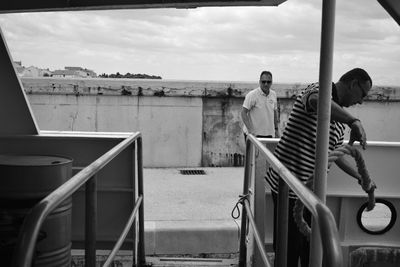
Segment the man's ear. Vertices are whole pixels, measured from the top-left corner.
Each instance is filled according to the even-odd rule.
[[[358,81],[357,79],[353,79],[350,83],[349,88],[351,93],[353,91],[353,87],[354,89],[357,85]]]
[[[317,112],[318,102],[318,93],[315,92],[315,93],[310,94],[307,99],[307,103],[306,108],[308,112]]]

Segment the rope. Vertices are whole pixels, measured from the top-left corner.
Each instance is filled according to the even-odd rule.
[[[235,205],[231,213],[231,215],[237,225],[236,220],[240,217],[240,213],[239,204],[241,204],[244,209],[244,204],[245,206],[244,201],[249,201],[248,198],[249,198],[249,194],[245,194],[247,195],[239,195],[239,199]],[[247,225],[246,231],[246,235],[247,235],[249,231],[248,224],[248,220],[249,220],[246,216],[246,227]],[[238,228],[238,240],[240,240],[240,228],[237,224]],[[235,210],[237,214],[236,216],[235,214]]]
[[[248,199],[249,194],[245,194],[247,195],[239,195],[239,199],[235,205],[231,213],[232,218],[234,219],[238,219],[240,216],[240,210],[238,206],[240,203],[243,207],[244,205],[244,201]],[[235,213],[236,210],[237,215],[234,215]]]
[[[331,163],[335,162],[338,159],[346,154],[351,156],[355,159],[357,167],[358,172],[361,177],[358,181],[362,188],[368,195],[368,199],[367,212],[373,209],[375,205],[375,197],[374,193],[376,186],[374,182],[370,179],[369,174],[366,168],[364,160],[359,150],[352,146],[348,145],[344,145],[339,147],[330,153],[328,157],[328,162]],[[300,199],[297,199],[293,209],[293,213],[294,219],[299,229],[299,231],[309,239],[311,233],[311,229],[303,217],[304,204],[302,203]],[[314,176],[311,176],[305,185],[312,190],[313,180]]]

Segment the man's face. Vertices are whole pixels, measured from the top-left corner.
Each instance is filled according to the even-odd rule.
[[[365,82],[354,79],[350,84],[349,87],[349,97],[345,99],[345,104],[344,102],[343,106],[347,107],[358,104],[362,104],[364,99],[368,94],[371,88],[371,83],[368,81]]]
[[[260,78],[259,85],[262,90],[265,94],[269,94],[269,91],[272,84],[272,76],[268,74],[263,74]]]

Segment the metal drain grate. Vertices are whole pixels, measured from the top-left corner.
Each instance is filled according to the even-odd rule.
[[[203,170],[196,169],[193,169],[189,170],[180,170],[180,173],[183,175],[205,175],[205,171]]]

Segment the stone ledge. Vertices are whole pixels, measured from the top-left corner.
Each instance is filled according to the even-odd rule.
[[[145,221],[145,243],[147,255],[173,254],[186,254],[190,255],[207,254],[235,253],[239,251],[239,227],[235,224],[233,220],[229,221],[222,220],[220,221]]]
[[[169,97],[194,97],[217,98],[242,98],[251,90],[258,86],[258,82],[215,81],[190,81],[178,80],[174,81],[168,80],[124,79],[92,78],[70,79],[72,78],[26,78],[21,78],[24,90],[28,94],[51,94],[73,95],[77,96],[82,95],[126,96],[146,96]],[[393,101],[400,101],[400,87],[392,86],[373,86],[367,100],[372,101],[388,102]],[[278,98],[291,99],[298,93],[308,85],[299,83],[287,84],[282,84],[276,83],[271,88],[276,91]]]
[[[146,262],[147,266],[158,267],[164,267],[168,266],[175,267],[186,267],[190,266],[205,267],[209,267],[213,266],[217,267],[229,267],[238,266],[238,256],[237,254],[232,257],[227,258],[222,255],[204,255],[201,257],[189,257],[185,255],[179,255],[172,257],[158,256],[154,256],[146,257]],[[132,267],[133,262],[132,257],[132,252],[122,251],[117,254],[112,263],[112,266],[125,267]],[[84,252],[76,250],[72,252],[71,267],[85,267],[85,261]],[[109,254],[109,251],[97,251],[96,262],[96,266],[102,266],[105,262]]]
[[[239,255],[237,252],[233,254],[213,254],[191,255],[152,255],[146,257],[146,265],[154,267],[187,267],[191,266],[202,267],[238,267]],[[112,266],[125,267],[132,267],[133,261],[132,252],[123,250],[118,252],[112,263]],[[85,263],[84,250],[71,250],[72,255],[71,260],[71,267],[84,267]],[[97,250],[96,261],[96,266],[102,266],[106,261],[110,251],[106,250]],[[266,254],[272,266],[274,262],[274,253],[271,252]]]

